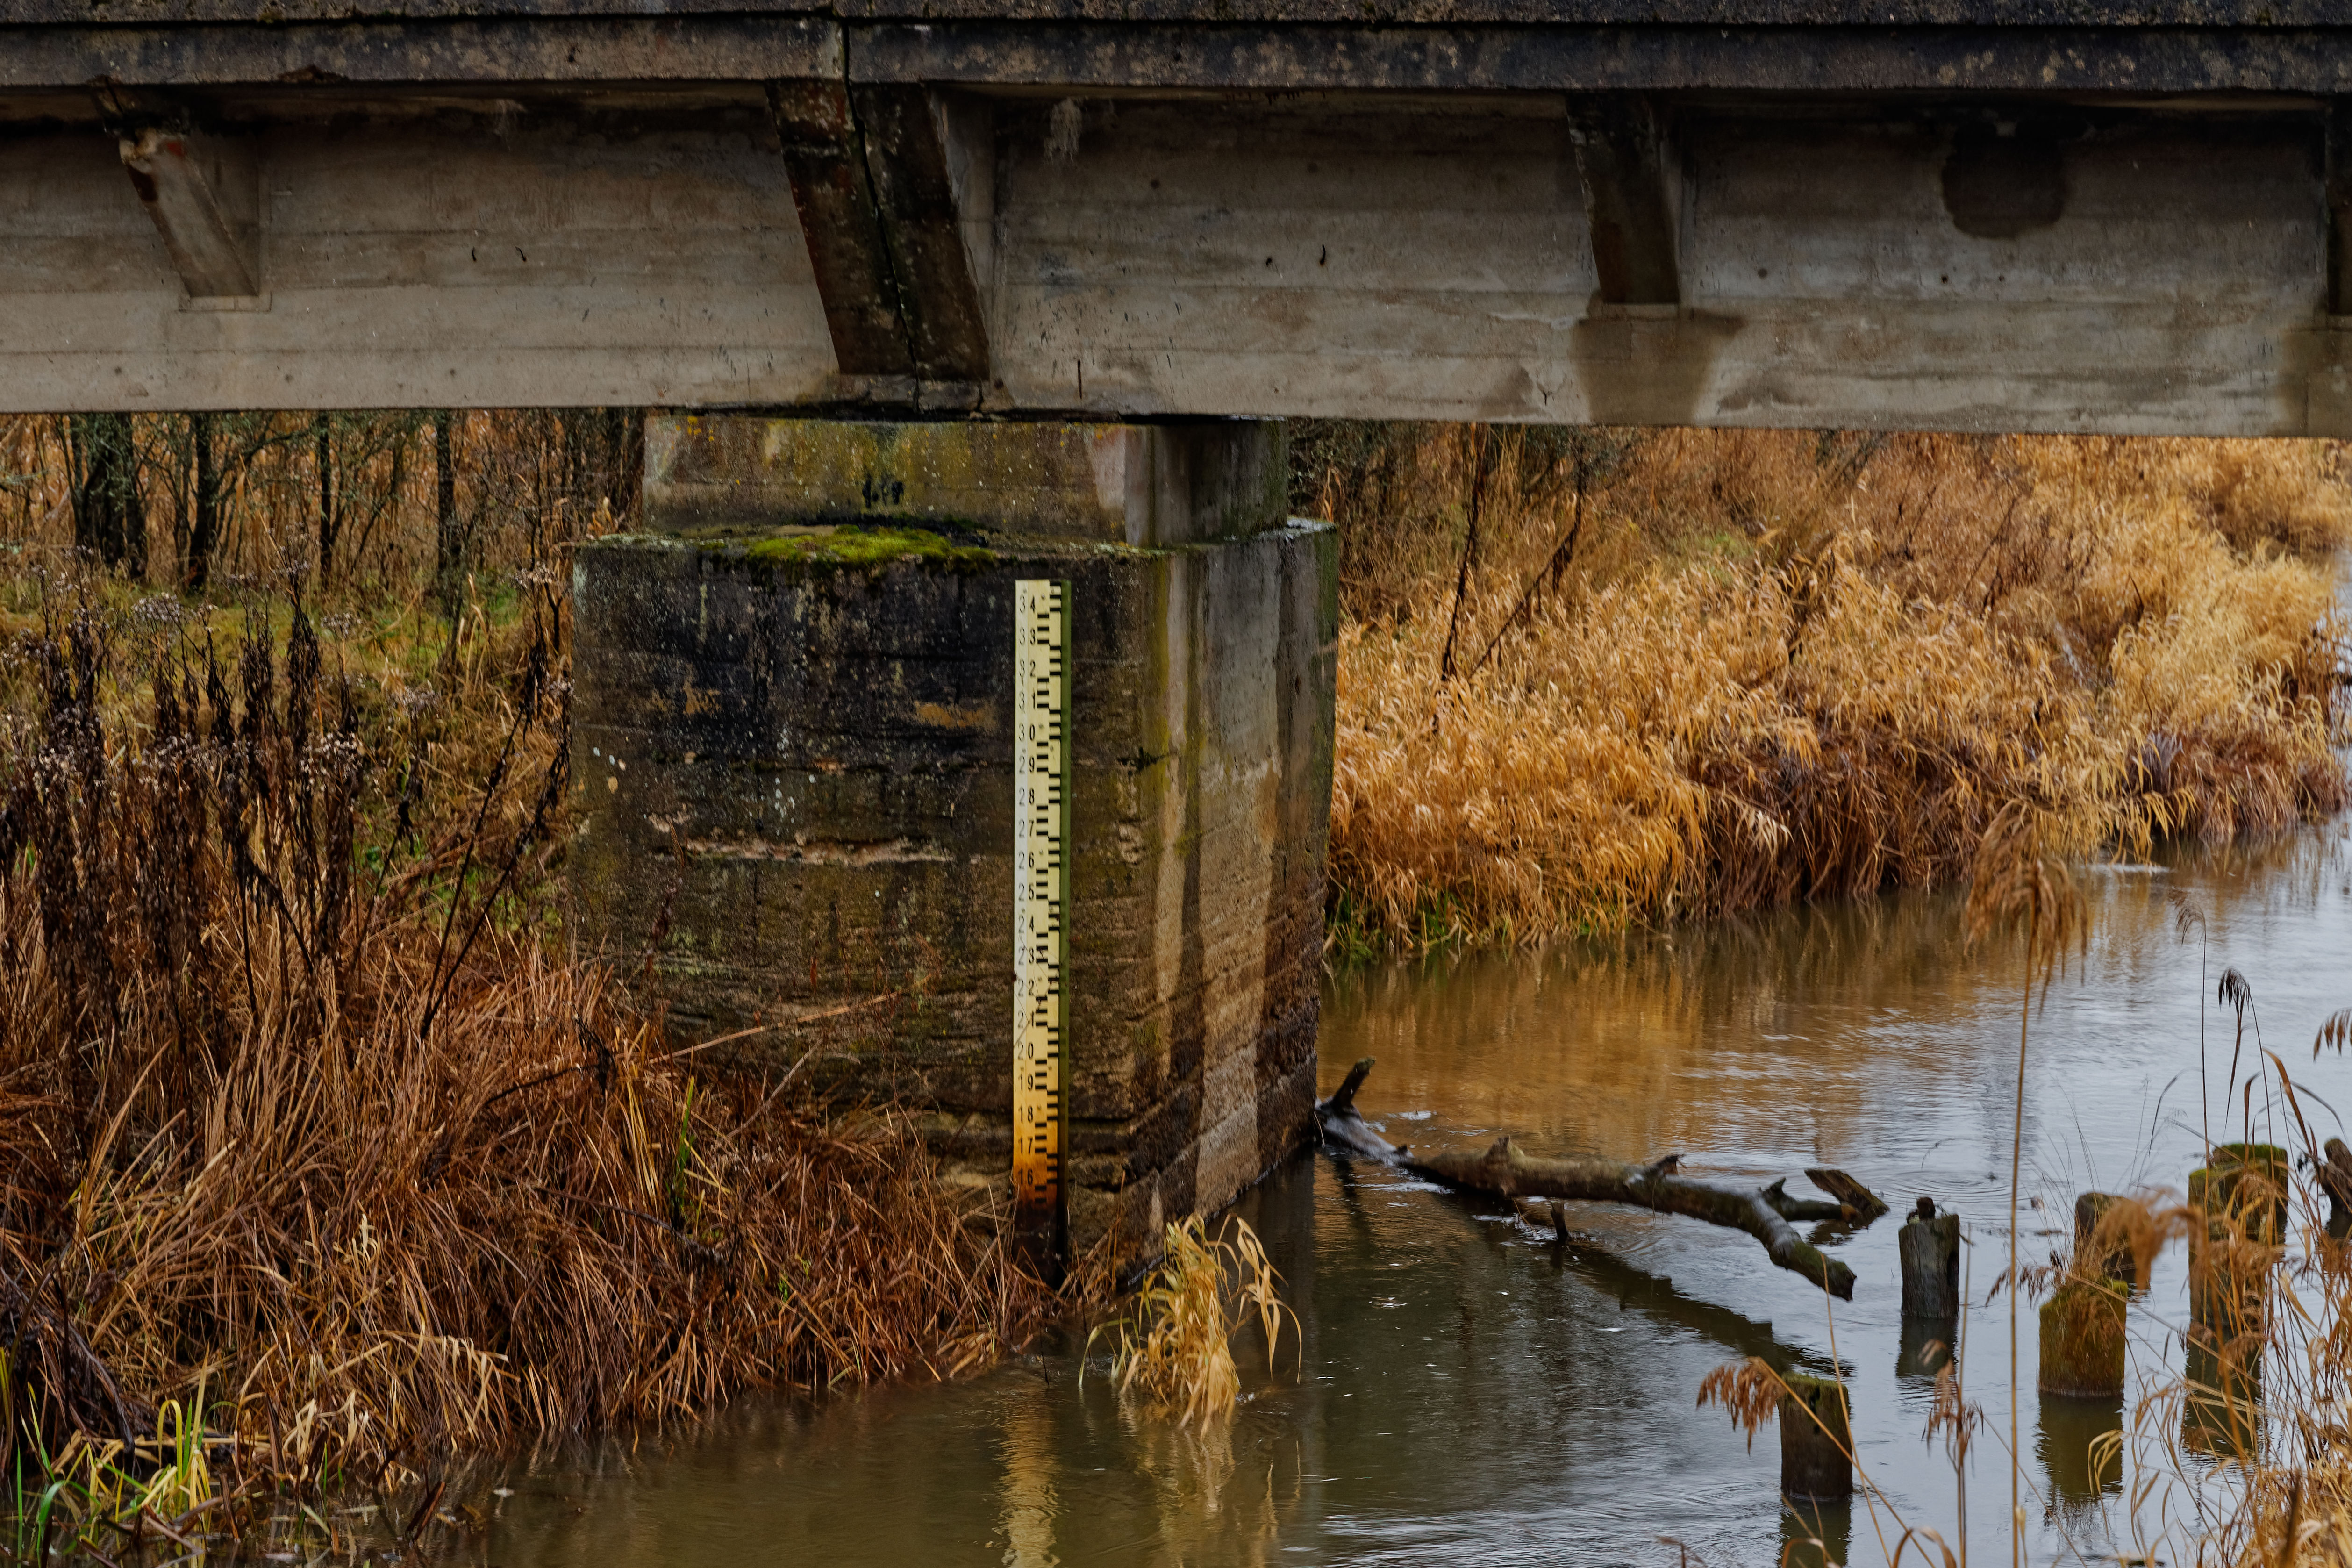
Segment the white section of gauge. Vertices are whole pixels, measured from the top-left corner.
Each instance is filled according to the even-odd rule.
[[[1013,668],[1013,1183],[1017,1209],[1049,1215],[1058,1203],[1065,1079],[1068,780],[1070,731],[1069,584],[1059,580],[1020,580],[1015,583]]]

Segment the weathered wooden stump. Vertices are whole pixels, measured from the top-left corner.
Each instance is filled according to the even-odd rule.
[[[2191,1323],[2221,1343],[2261,1335],[2266,1327],[2272,1271],[2279,1251],[2226,1233],[2192,1247],[2190,1264]]]
[[[2181,1437],[2183,1447],[2219,1458],[2252,1460],[2262,1451],[2261,1362],[2273,1277],[2283,1248],[2288,1213],[2288,1155],[2277,1145],[2241,1143],[2215,1146],[2205,1167],[2189,1173],[2189,1201],[2200,1213],[2190,1235],[2191,1329],[2188,1334]]]
[[[2274,1144],[2236,1143],[2213,1146],[2207,1166],[2191,1171],[2188,1181],[2189,1204],[2203,1212],[2210,1222],[2228,1224],[2255,1240],[2274,1246],[2284,1242],[2288,1215],[2290,1159],[2286,1149]]]
[[[2137,1285],[2141,1283],[2137,1258],[2127,1237],[2118,1235],[2113,1224],[2102,1231],[2101,1226],[2120,1200],[2116,1194],[2088,1191],[2079,1195],[2074,1205],[2075,1272],[2084,1279],[2126,1280]]]
[[[1801,1502],[1843,1502],[1851,1497],[1853,1488],[1851,1437],[1843,1391],[1834,1381],[1790,1373],[1784,1378],[1790,1391],[1783,1398],[1780,1414],[1781,1442],[1781,1490],[1788,1499]]]
[[[2270,1144],[2228,1144],[2212,1149],[2209,1165],[2189,1173],[2188,1199],[2200,1216],[2190,1236],[2191,1321],[2221,1344],[2261,1334],[2265,1324],[2272,1274],[2283,1247],[2288,1214],[2288,1155],[2284,1149]]]
[[[1922,1196],[1912,1217],[1907,1219],[1898,1234],[1903,1300],[1902,1309],[1905,1319],[1942,1319],[1956,1316],[1960,1305],[1959,1264],[1960,1222],[1956,1213],[1937,1214],[1932,1198]]]
[[[2126,1360],[2126,1316],[2129,1287],[2120,1280],[2074,1280],[2063,1285],[2041,1309],[2039,1388],[2043,1394],[2075,1398],[2111,1399],[2122,1394]]]
[[[2323,1146],[2324,1160],[2316,1166],[2315,1174],[2329,1200],[2329,1215],[2324,1227],[2329,1240],[2342,1241],[2352,1236],[2352,1148],[2341,1138],[2331,1138]]]

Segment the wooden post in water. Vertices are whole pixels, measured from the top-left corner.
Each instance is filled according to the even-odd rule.
[[[1932,1198],[1922,1195],[1913,1216],[1906,1220],[1897,1236],[1902,1281],[1902,1310],[1905,1318],[1942,1320],[1955,1317],[1959,1308],[1959,1265],[1960,1223],[1957,1214],[1937,1214]]]
[[[2113,1400],[2122,1394],[2126,1364],[2127,1301],[2138,1270],[2129,1244],[2117,1238],[2112,1227],[2103,1234],[2100,1223],[2118,1201],[2115,1194],[2088,1191],[2079,1195],[2074,1206],[2075,1247],[2070,1276],[2040,1310],[2040,1362],[2038,1385],[2042,1394],[2069,1398]]]
[[[2074,1279],[2063,1284],[2040,1310],[2040,1363],[2038,1385],[2042,1394],[2065,1397],[2110,1400],[2122,1394],[2126,1362],[2126,1314],[2130,1287],[2118,1279]]]
[[[2192,1451],[2251,1461],[2261,1447],[2261,1361],[2273,1268],[2283,1247],[2288,1215],[2288,1154],[2277,1145],[2237,1143],[2211,1147],[2206,1165],[2189,1173],[2189,1200],[2197,1215],[2190,1236],[2190,1328],[2186,1342],[2182,1441]]]
[[[2326,1234],[2332,1240],[2341,1241],[2352,1235],[2352,1148],[2340,1137],[2330,1137],[2324,1145],[2324,1159],[2314,1172],[2330,1201],[2330,1212],[2325,1226]]]
[[[1780,1413],[1782,1494],[1793,1501],[1821,1503],[1843,1502],[1852,1496],[1853,1483],[1848,1416],[1842,1390],[1836,1382],[1791,1373],[1784,1378],[1790,1391],[1783,1398]]]
[[[2190,1237],[2191,1321],[2223,1344],[2261,1331],[2265,1318],[2272,1268],[2284,1243],[2288,1214],[2288,1155],[2282,1147],[2265,1144],[2225,1144],[2210,1149],[2208,1165],[2189,1173],[2189,1203],[2198,1215]]]
[[[2188,1200],[2215,1223],[2228,1223],[2253,1239],[2271,1245],[2283,1244],[2288,1216],[2289,1156],[2284,1148],[2273,1144],[2235,1143],[2212,1146],[2207,1165],[2189,1173]]]
[[[2086,1279],[2123,1280],[2139,1286],[2137,1263],[2128,1240],[2115,1234],[2111,1228],[2104,1237],[2100,1231],[2101,1222],[2119,1200],[2116,1194],[2087,1191],[2078,1196],[2074,1206],[2075,1274]]]

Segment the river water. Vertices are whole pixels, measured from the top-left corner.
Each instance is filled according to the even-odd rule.
[[[1958,1489],[1949,1458],[1922,1439],[1932,1383],[1909,1368],[1899,1309],[1896,1222],[1922,1193],[1963,1215],[1970,1237],[1963,1373],[1987,1419],[1968,1476],[1969,1540],[1981,1563],[2008,1557],[2008,1299],[1983,1300],[2002,1262],[2020,1005],[2014,950],[1967,948],[1958,897],[1934,894],[1794,910],[1596,946],[1379,964],[1330,979],[1320,1042],[1326,1093],[1359,1055],[1379,1058],[1359,1103],[1397,1141],[1433,1146],[1515,1133],[1531,1152],[1683,1153],[1687,1171],[1761,1180],[1832,1164],[1869,1184],[1899,1213],[1826,1243],[1859,1277],[1852,1303],[1831,1303],[1737,1232],[1617,1207],[1571,1206],[1569,1243],[1396,1172],[1309,1152],[1268,1177],[1239,1207],[1265,1240],[1302,1326],[1270,1375],[1255,1343],[1244,1361],[1248,1401],[1227,1430],[1201,1441],[1122,1412],[1105,1378],[1063,1345],[958,1386],[895,1388],[819,1404],[752,1404],[684,1434],[548,1457],[509,1475],[479,1551],[493,1563],[686,1568],[782,1562],[1075,1564],[1778,1563],[1787,1543],[1818,1536],[1836,1562],[1885,1563],[1904,1523],[1958,1536]],[[2212,1005],[2212,982],[2231,964],[2252,982],[2263,1040],[2290,1065],[2322,1139],[2352,1110],[2352,1062],[2307,1048],[2324,1017],[2352,1002],[2352,847],[2340,822],[2258,847],[2084,874],[2094,926],[2087,952],[2034,1000],[2024,1139],[2027,1256],[2048,1256],[2078,1190],[2182,1183],[2200,1144],[2200,1012],[2218,1130],[2233,1019]],[[2227,1472],[2190,1471],[2132,1512],[2124,1488],[2154,1452],[2127,1455],[2123,1476],[2092,1477],[2085,1446],[2119,1414],[2035,1395],[2033,1313],[2021,1323],[2030,1561],[2109,1561],[2227,1487]],[[1797,1521],[1778,1499],[1778,1432],[1748,1440],[1695,1396],[1708,1370],[1747,1355],[1848,1378],[1859,1452],[1884,1500]],[[2178,1369],[2186,1268],[2176,1249],[2133,1308],[2137,1382]],[[2179,901],[2202,910],[2204,940],[2179,934]]]

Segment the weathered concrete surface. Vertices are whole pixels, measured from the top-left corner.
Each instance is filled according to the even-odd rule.
[[[936,285],[939,309],[882,310],[866,365],[910,374],[841,374],[838,309],[830,322],[768,89],[754,82],[546,100],[464,97],[351,107],[346,88],[287,100],[277,88],[220,97],[209,144],[243,170],[256,291],[234,310],[194,299],[100,123],[0,137],[1,405],[22,409],[564,403],[978,407],[1121,418],[1240,415],[2284,435],[2352,435],[2352,317],[2329,312],[2352,283],[2348,155],[2313,100],[2113,104],[1696,99],[1663,102],[1642,193],[1576,150],[1562,95],[1085,100],[1057,141],[1053,98],[935,94],[936,116],[893,108],[900,160],[863,143],[879,193],[907,170],[964,169],[953,223],[934,181],[908,187],[835,282],[887,304]],[[1588,211],[1596,169],[1640,199],[1643,282],[1618,303],[1595,263]]]
[[[1811,34],[1857,26],[1899,32],[1950,27],[2033,32],[2073,26],[2131,30],[2214,27],[2263,34],[2343,23],[2336,0],[839,0],[819,5],[786,0],[670,0],[664,11],[682,17],[737,14],[949,22],[1025,20],[1328,22],[1383,25],[1492,21],[1537,26],[1605,26],[1622,28],[1767,27]],[[187,32],[218,22],[295,23],[341,20],[352,12],[347,0],[111,0],[104,8],[110,23]],[[370,16],[436,20],[506,17],[547,21],[641,14],[645,0],[371,0]],[[90,20],[89,0],[0,0],[0,23],[68,25]]]
[[[657,418],[648,426],[644,517],[653,531],[680,531],[766,524],[784,516],[808,521],[885,519],[955,531],[1157,546],[1251,536],[1282,517],[1287,478],[1284,445],[1263,424],[1218,420],[1143,425],[1050,421],[991,425],[720,416]]]
[[[358,17],[308,0],[0,0],[0,407],[129,409],[534,403],[1165,417],[1232,415],[2273,435],[2352,435],[2352,10],[2338,0],[845,0],[815,10],[704,0],[625,16],[618,0],[390,0]],[[114,150],[194,136],[207,153],[156,173]]]
[[[824,320],[764,95],[755,85],[698,98],[686,122],[636,120],[625,138],[590,118],[556,125],[509,113],[506,121],[425,106],[392,125],[320,120],[214,137],[252,174],[222,205],[250,214],[259,296],[226,310],[193,299],[125,170],[114,135],[47,126],[0,142],[0,403],[12,409],[699,404],[803,398],[821,390],[832,369]]]
[[[902,511],[845,523],[869,479],[913,479],[958,439],[980,449],[966,471],[1037,451],[1052,426],[851,427],[750,419],[655,424],[648,451],[669,454],[669,487],[650,511],[683,531],[604,540],[583,551],[575,571],[578,689],[574,762],[589,810],[575,864],[585,927],[672,999],[675,1032],[700,1039],[777,1023],[710,1053],[754,1070],[780,1070],[811,1052],[803,1079],[837,1099],[894,1097],[924,1108],[926,1130],[966,1180],[1002,1184],[1009,1168],[1011,956],[1011,610],[1017,577],[1063,575],[1075,583],[1069,1209],[1078,1246],[1115,1227],[1133,1248],[1152,1246],[1161,1220],[1221,1205],[1298,1141],[1310,1113],[1331,754],[1337,552],[1328,528],[1282,521],[1271,492],[1253,531],[1153,548],[1080,536],[1055,515],[1070,497],[1048,484],[1039,499],[1046,536],[1024,536],[1001,492],[985,527],[928,511],[918,532]],[[733,505],[718,525],[677,500],[680,449],[741,457],[754,480],[778,472],[795,424],[824,460],[803,467],[800,500],[753,527]],[[1236,469],[1280,460],[1279,433],[1260,426],[1223,434]],[[1207,435],[1078,429],[1068,443],[1122,452]],[[876,463],[866,474],[834,459],[862,444]]]
[[[122,86],[206,89],[300,82],[304,98],[332,96],[333,85],[674,83],[802,79],[1059,89],[1460,92],[1710,91],[2074,94],[2332,93],[2352,87],[2344,34],[2352,28],[2336,0],[2164,5],[1875,5],[1561,4],[1557,0],[1428,0],[1371,7],[1349,0],[1278,0],[1202,5],[1192,0],[1046,0],[950,5],[924,0],[836,8],[838,17],[731,4],[715,13],[672,5],[668,16],[613,15],[639,0],[542,16],[517,7],[372,5],[366,20],[292,5],[286,19],[256,24],[247,6],[172,4],[173,17],[117,0],[98,23],[78,0],[0,0],[0,89],[76,88],[101,78]]]
[[[1681,307],[1603,305],[1562,117],[1541,107],[1418,119],[1335,107],[1129,105],[1087,116],[1078,158],[1055,161],[1039,134],[1008,133],[996,192],[1000,371],[1015,403],[1189,409],[1205,405],[1307,414],[1622,423],[2326,434],[2348,336],[2325,312],[2326,217],[2313,174],[2314,127],[2224,116],[2009,122],[2011,132],[1931,117],[1878,124],[1691,113],[1679,121]],[[2044,204],[2004,218],[1967,176],[1988,142],[2007,156],[1995,190],[2037,181]]]

